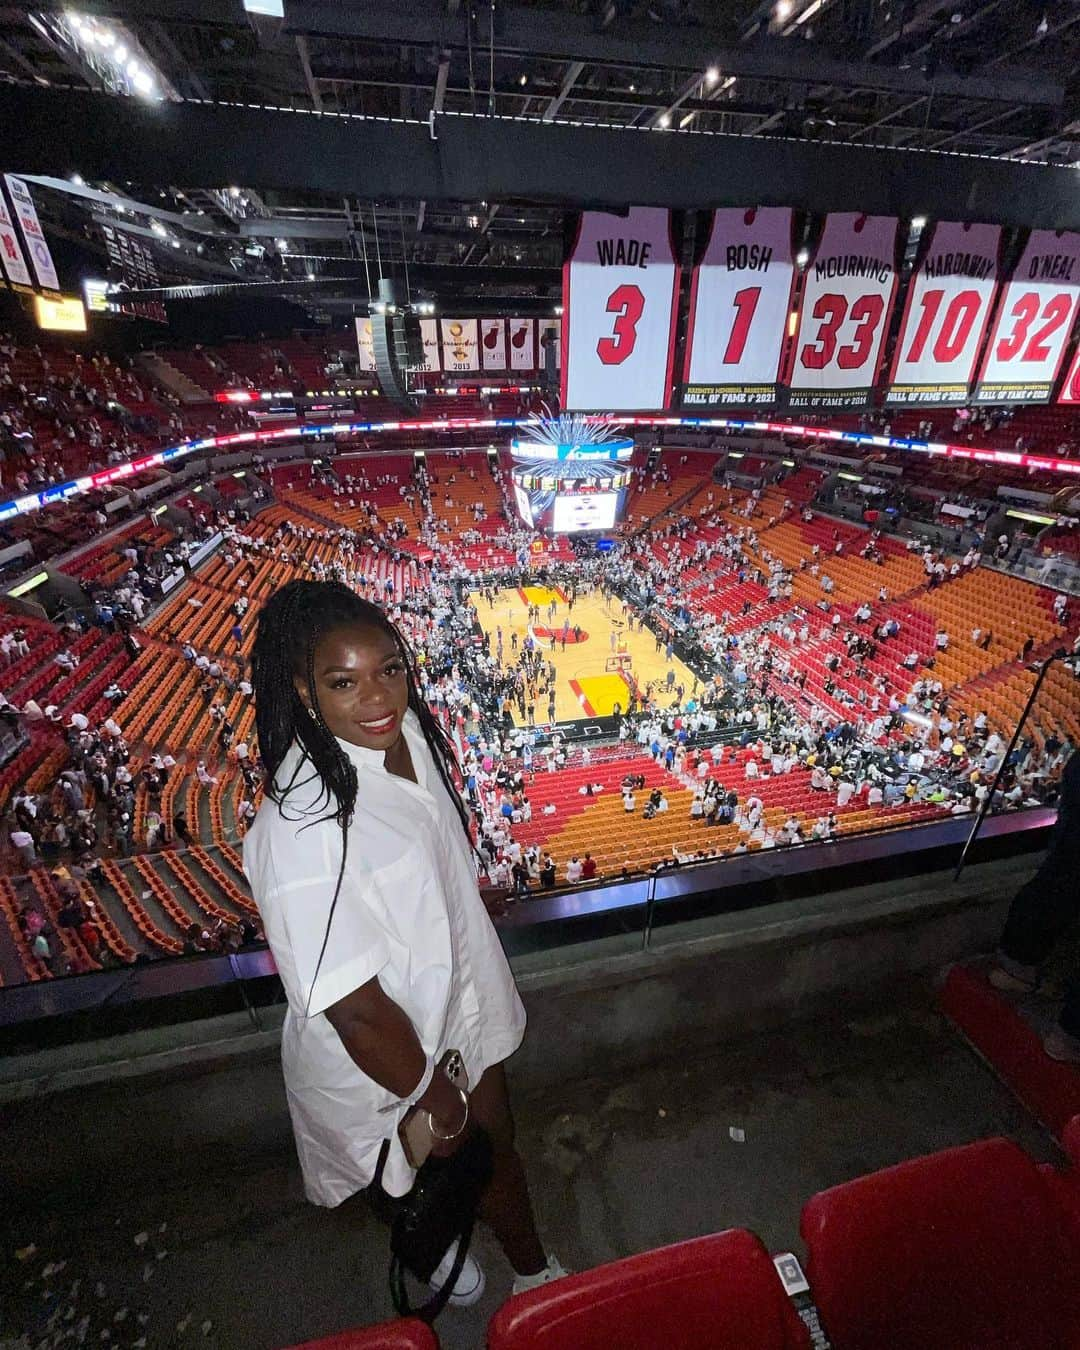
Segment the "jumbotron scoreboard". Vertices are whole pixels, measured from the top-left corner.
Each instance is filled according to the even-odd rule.
[[[621,436],[610,423],[586,418],[566,416],[546,419],[523,430],[523,434],[511,442],[513,495],[518,515],[525,524],[550,534],[578,534],[609,531],[623,518],[632,477],[633,439]]]

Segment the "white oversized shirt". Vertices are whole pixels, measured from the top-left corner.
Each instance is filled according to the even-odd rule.
[[[297,779],[282,808],[265,798],[243,845],[244,867],[289,1001],[282,1036],[282,1062],[289,1107],[307,1196],[314,1203],[334,1207],[371,1182],[383,1139],[392,1140],[382,1183],[390,1195],[404,1195],[414,1179],[396,1133],[406,1107],[355,1065],[325,1014],[326,1009],[377,975],[384,992],[407,1013],[425,1051],[438,1061],[449,1048],[461,1051],[470,1084],[517,1049],[524,1035],[525,1014],[495,930],[480,899],[472,852],[413,712],[407,712],[403,727],[418,783],[387,773],[383,754],[338,740],[358,772],[358,790],[341,889],[318,979],[315,975],[341,859],[341,829],[335,820],[320,820],[332,806],[298,744],[294,744],[277,773],[279,785]]]

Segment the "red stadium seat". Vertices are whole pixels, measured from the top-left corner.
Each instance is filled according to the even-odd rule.
[[[439,1344],[438,1339],[430,1327],[422,1321],[410,1318],[342,1332],[328,1337],[294,1346],[290,1350],[438,1350]]]
[[[837,1350],[1075,1350],[1080,1346],[1080,1256],[1059,1204],[1034,1163],[1014,1143],[998,1138],[916,1159],[819,1193],[804,1206],[800,1228],[808,1249],[807,1273],[825,1329]]]
[[[730,1230],[620,1260],[510,1299],[494,1316],[488,1329],[488,1350],[799,1350],[810,1345],[809,1335],[784,1292],[769,1255],[759,1239],[745,1230]]]

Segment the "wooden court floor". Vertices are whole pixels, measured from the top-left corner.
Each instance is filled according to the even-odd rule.
[[[532,626],[545,660],[556,664],[556,721],[611,715],[616,701],[625,712],[629,699],[629,686],[623,674],[607,670],[609,658],[624,654],[629,656],[633,673],[643,691],[648,681],[666,681],[668,670],[674,670],[676,686],[681,682],[688,693],[693,687],[694,675],[674,654],[669,664],[663,647],[659,652],[652,632],[627,631],[626,614],[621,600],[613,599],[607,609],[600,594],[579,597],[571,611],[563,593],[540,585],[497,591],[494,607],[479,592],[472,595],[482,629],[490,636],[492,655],[496,652],[498,627],[503,631],[503,666],[512,668],[518,657],[511,647],[511,632],[518,635],[518,653],[529,628],[527,617],[529,602],[541,604],[541,620]],[[547,720],[547,694],[536,698],[535,719],[538,726]],[[567,619],[571,629],[564,651],[560,637]],[[572,630],[576,624],[582,629],[582,642],[575,643]],[[547,605],[554,599],[556,606],[554,617],[549,622]],[[514,706],[514,724],[524,723]],[[556,635],[553,651],[549,633]]]

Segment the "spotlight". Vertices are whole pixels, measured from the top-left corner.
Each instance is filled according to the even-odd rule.
[[[671,118],[669,113],[665,112],[660,115],[658,121],[659,127],[666,129],[670,127],[671,123]]]
[[[809,252],[805,249],[800,249],[796,256],[796,262],[798,266],[805,267],[809,260]]]
[[[240,189],[236,186],[229,186],[229,195],[234,199],[239,198],[240,194]]]
[[[783,22],[790,16],[792,9],[792,0],[778,0],[775,9],[775,13],[777,20]]]
[[[714,86],[720,79],[720,73],[716,66],[710,66],[705,74],[705,78],[706,84],[710,87]]]
[[[927,217],[922,215],[912,217],[911,222],[911,227],[915,230],[921,230],[927,225]]]

